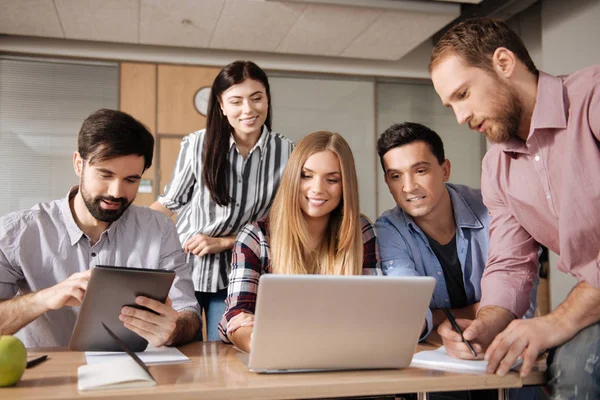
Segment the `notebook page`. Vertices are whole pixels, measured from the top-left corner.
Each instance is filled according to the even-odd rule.
[[[442,346],[435,350],[427,351],[422,351],[414,355],[411,362],[410,367],[426,368],[460,372],[481,373],[486,373],[488,362],[484,360],[463,360],[452,357],[446,353],[445,347]],[[520,357],[511,368],[512,370],[522,364],[522,360]]]

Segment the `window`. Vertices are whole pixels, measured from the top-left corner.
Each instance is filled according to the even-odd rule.
[[[77,136],[83,120],[90,114],[100,108],[118,108],[118,65],[113,63],[88,63],[57,60],[15,58],[2,57],[0,62],[0,157],[2,164],[0,175],[0,187],[2,191],[0,198],[0,215],[32,207],[36,203],[49,201],[65,196],[69,189],[78,182],[72,163],[73,153],[77,148]]]

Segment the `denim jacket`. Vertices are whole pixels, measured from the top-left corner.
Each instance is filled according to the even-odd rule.
[[[385,275],[398,276],[430,276],[435,278],[437,282],[430,305],[430,309],[447,308],[451,307],[443,270],[424,233],[409,215],[405,214],[399,206],[386,211],[376,221],[377,238],[380,252],[382,270]],[[446,186],[450,196],[456,224],[456,237],[457,251],[462,271],[464,285],[468,303],[473,304],[479,302],[481,297],[481,288],[480,283],[488,254],[489,236],[489,212],[483,203],[481,191],[467,186],[447,183]],[[532,302],[526,317],[533,316],[537,291],[537,280],[534,284],[531,296]],[[420,339],[426,338],[433,329],[431,309],[426,313],[427,331]]]

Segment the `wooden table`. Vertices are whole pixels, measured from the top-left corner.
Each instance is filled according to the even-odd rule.
[[[523,381],[515,371],[506,376],[463,374],[412,368],[396,370],[379,370],[285,374],[257,374],[249,372],[235,355],[237,351],[231,346],[216,342],[195,342],[179,348],[193,361],[189,363],[149,367],[157,382],[157,387],[145,388],[95,391],[79,393],[77,389],[77,367],[85,363],[84,353],[67,351],[63,349],[36,349],[28,351],[30,356],[48,354],[50,359],[27,371],[16,387],[0,388],[0,398],[13,400],[26,399],[95,399],[114,398],[152,400],[193,399],[282,399],[343,397],[494,388],[516,388],[526,385],[540,385],[545,381],[543,372],[535,371]]]

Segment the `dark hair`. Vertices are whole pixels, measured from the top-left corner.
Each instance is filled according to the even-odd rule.
[[[417,141],[421,141],[427,144],[432,153],[441,165],[445,160],[444,148],[442,140],[436,132],[421,124],[409,122],[399,124],[395,124],[391,126],[383,132],[377,142],[377,148],[382,167],[385,174],[385,169],[383,157],[389,150]]]
[[[527,50],[521,38],[504,22],[500,20],[486,17],[467,19],[453,26],[443,35],[433,49],[429,67],[429,73],[445,56],[453,54],[462,58],[471,66],[493,72],[492,56],[497,48],[503,47],[513,52],[519,60],[523,62],[531,73],[537,76],[538,71]]]
[[[152,163],[154,147],[154,137],[143,124],[128,114],[120,111],[108,109],[100,109],[86,118],[81,127],[78,137],[78,151],[83,159],[90,164],[122,156],[135,154],[144,157],[144,169],[149,168]]]
[[[221,111],[219,100],[223,92],[232,86],[243,82],[248,79],[256,80],[264,85],[269,105],[265,124],[270,131],[271,127],[272,109],[271,103],[270,88],[267,77],[264,71],[254,63],[250,61],[236,61],[224,67],[215,79],[213,83],[208,104],[205,142],[203,150],[203,170],[202,174],[203,182],[211,194],[211,198],[220,206],[228,205],[232,201],[229,191],[229,163],[227,155],[230,144],[230,135],[232,128],[227,119]]]

